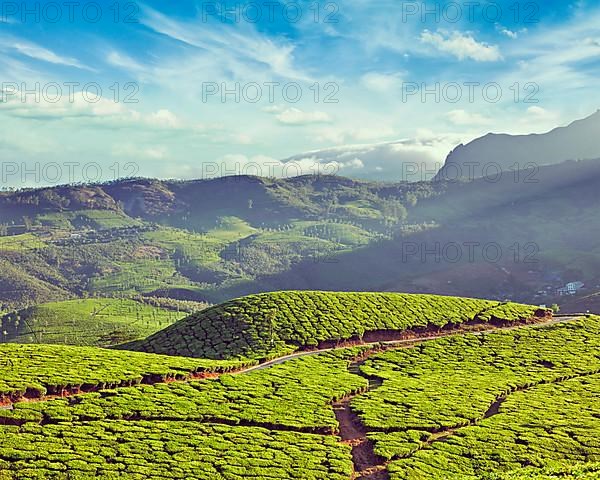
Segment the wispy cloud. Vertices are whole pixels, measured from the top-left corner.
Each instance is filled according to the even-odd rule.
[[[86,70],[93,71],[93,69],[84,65],[77,60],[69,57],[62,56],[48,49],[28,41],[17,39],[10,39],[10,38],[3,41],[4,45],[3,47],[5,51],[14,51],[19,54],[26,56],[33,59],[38,60],[57,65],[61,65],[73,67]]]
[[[196,49],[193,53],[194,56],[201,56],[209,60],[212,67],[220,66],[223,73],[228,72],[239,79],[252,80],[248,75],[256,80],[263,77],[265,72],[270,73],[271,77],[299,80],[308,82],[312,80],[311,76],[296,66],[294,57],[295,45],[289,41],[282,38],[273,38],[259,32],[253,24],[243,22],[235,25],[203,21],[199,18],[188,21],[181,21],[168,17],[153,9],[145,7],[141,21],[145,26],[158,33]]]
[[[595,93],[595,85],[600,69],[600,42],[596,41],[600,36],[600,8],[584,8],[576,11],[573,16],[557,25],[541,25],[534,31],[529,31],[526,39],[510,43],[506,50],[507,63],[510,67],[499,75],[498,80],[508,84],[517,81],[522,82],[532,82],[538,85],[540,92],[537,98],[548,95],[553,103],[571,104],[579,95],[584,95],[578,100],[583,108],[587,103],[584,99],[587,91]]]
[[[130,56],[121,52],[114,50],[110,50],[106,56],[106,60],[109,65],[128,71],[141,73],[143,72],[147,72],[147,67],[143,65],[134,59]]]
[[[275,114],[277,121],[283,125],[294,126],[306,125],[324,123],[331,123],[333,120],[328,113],[321,111],[305,111],[295,107],[287,108],[272,106],[264,109],[265,112]]]
[[[439,31],[435,33],[426,30],[421,33],[421,42],[432,46],[441,52],[453,55],[460,60],[470,59],[481,62],[493,62],[503,59],[498,46],[476,41],[471,34],[458,32],[447,33]]]

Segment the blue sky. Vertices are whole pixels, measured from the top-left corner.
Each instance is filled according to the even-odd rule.
[[[2,157],[2,184],[15,186],[110,178],[129,174],[168,178],[195,178],[240,172],[282,175],[323,171],[364,178],[401,179],[408,161],[436,168],[454,146],[490,131],[516,133],[542,132],[592,113],[598,108],[596,89],[600,72],[600,5],[586,1],[415,2],[348,0],[283,2],[261,1],[120,2],[118,11],[109,3],[82,2],[71,9],[68,2],[4,2],[0,18],[0,64],[3,96],[0,105],[0,146]],[[294,168],[284,168],[292,158]]]

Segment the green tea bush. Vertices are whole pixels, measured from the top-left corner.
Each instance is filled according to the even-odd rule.
[[[25,421],[49,423],[62,421],[79,422],[86,420],[155,419],[175,419],[183,421],[220,422],[234,425],[250,424],[272,428],[289,428],[298,431],[332,434],[337,433],[338,425],[331,403],[352,393],[365,391],[369,383],[366,379],[348,372],[347,367],[350,358],[360,353],[361,348],[353,348],[306,357],[302,357],[267,369],[254,371],[243,375],[223,375],[218,378],[210,380],[135,386],[80,395],[76,397],[43,402],[14,404],[14,410],[0,411],[0,423],[21,423]]]
[[[0,426],[0,478],[31,479],[94,479],[163,480],[167,479],[218,480],[270,479],[347,480],[353,471],[349,447],[337,442],[335,437],[289,432],[273,432],[262,428],[199,424],[195,422],[122,421],[96,422],[82,424],[68,422],[43,426],[29,423],[20,427]]]

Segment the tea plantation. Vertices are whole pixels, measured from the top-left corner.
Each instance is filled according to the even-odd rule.
[[[394,461],[388,466],[392,480],[431,478],[436,479],[456,478],[475,479],[492,472],[516,470],[525,467],[550,467],[557,462],[581,463],[600,460],[600,356],[600,318],[594,317],[574,323],[541,328],[531,327],[508,332],[446,338],[422,344],[416,348],[391,351],[369,359],[362,368],[364,373],[384,379],[381,387],[356,398],[351,404],[369,430],[377,453]]]
[[[139,420],[166,419],[184,421],[217,422],[235,425],[246,423],[274,428],[286,428],[304,432],[335,433],[338,425],[330,403],[352,393],[366,390],[368,383],[366,379],[347,372],[348,359],[360,354],[361,348],[351,348],[298,359],[267,369],[240,375],[225,375],[209,381],[197,381],[134,386],[78,396],[75,402],[70,398],[34,403],[16,403],[13,410],[0,411],[0,423],[19,423],[24,420],[43,423],[133,419]]]
[[[600,316],[547,326],[524,325],[509,331],[454,332],[448,337],[395,346],[363,345],[306,354],[271,366],[246,371],[256,360],[215,360],[83,347],[0,345],[0,387],[7,408],[0,408],[0,480],[70,479],[327,480],[502,480],[599,479],[600,468]],[[475,319],[501,325],[537,314],[533,307],[455,298],[404,295],[370,294],[367,299],[391,307],[397,300],[396,318],[386,320],[369,302],[350,302],[354,294],[334,294],[340,303],[348,301],[350,317],[337,310],[338,323],[351,328],[362,318],[364,336],[378,329],[419,327],[428,332]],[[69,395],[11,403],[28,390],[30,394],[60,393],[64,387]],[[316,302],[333,294],[284,292],[296,300]],[[256,298],[276,304],[272,297],[261,295],[240,300],[248,307],[259,308]],[[463,310],[441,313],[443,301],[463,305]],[[291,328],[292,322],[282,317],[273,330]],[[330,332],[315,321],[311,325],[319,335]],[[94,386],[88,393],[75,394],[81,386]],[[299,346],[279,339],[285,350]],[[351,423],[344,423],[344,412],[353,415]]]
[[[19,397],[23,396],[36,397],[58,393],[65,389],[77,389],[81,387],[91,387],[108,388],[120,385],[141,383],[144,379],[155,378],[161,380],[185,377],[195,373],[210,372],[225,372],[253,362],[219,361],[153,355],[135,352],[112,351],[90,347],[59,346],[51,345],[30,345],[0,344],[0,400],[5,397]]]
[[[232,479],[350,479],[353,466],[349,448],[334,435],[338,427],[330,403],[350,393],[365,391],[367,380],[347,371],[348,360],[362,353],[363,348],[352,348],[294,360],[271,368],[237,376],[223,375],[218,379],[126,387],[41,402],[14,404],[14,410],[0,410],[0,478],[30,479],[37,478],[115,478],[138,479],[153,478]]]
[[[114,421],[48,425],[27,424],[22,427],[0,427],[2,439],[0,450],[0,479],[67,479],[71,480],[112,479],[144,480],[151,479],[192,479],[196,480],[249,479],[348,480],[353,469],[348,446],[338,443],[334,437],[290,432],[275,432],[260,428],[200,424],[196,422],[152,421]]]
[[[59,344],[106,347],[146,337],[187,316],[185,312],[150,305],[131,299],[101,298],[88,298],[42,304],[5,315],[0,318],[0,341],[15,343],[30,343]]]
[[[315,347],[324,342],[336,342],[352,339],[368,339],[369,333],[383,331],[430,330],[434,332],[444,328],[452,328],[470,321],[508,323],[531,319],[537,314],[545,315],[546,311],[540,311],[534,307],[516,304],[452,297],[390,293],[342,293],[307,291],[290,291],[254,295],[234,300],[195,314],[151,336],[143,341],[130,344],[126,348],[154,353],[218,359],[236,357],[260,358],[277,356],[304,347]]]

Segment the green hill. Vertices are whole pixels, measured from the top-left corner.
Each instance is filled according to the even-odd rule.
[[[470,321],[493,322],[509,322],[528,319],[539,313],[535,307],[516,304],[466,298],[388,293],[342,293],[307,291],[289,291],[248,296],[225,303],[192,315],[142,341],[125,347],[153,353],[220,359],[236,357],[260,358],[273,356],[304,347],[313,347],[322,343],[353,339],[376,340],[376,333],[450,328]]]
[[[216,303],[245,294],[269,290],[259,279],[288,271],[301,260],[326,258],[338,252],[351,251],[388,236],[390,227],[406,218],[406,205],[420,196],[427,196],[431,188],[416,189],[403,184],[391,185],[356,181],[340,177],[310,176],[279,180],[244,176],[186,182],[133,179],[98,185],[74,185],[0,193],[0,265],[6,263],[10,268],[0,268],[1,301],[9,309],[25,308],[35,304],[79,297],[147,294]]]
[[[597,185],[600,180],[600,160],[590,160],[540,167],[538,171],[507,172],[498,181],[391,183],[362,182],[335,176],[306,176],[288,179],[270,179],[245,176],[193,181],[125,180],[99,185],[75,185],[0,193],[0,301],[5,310],[19,309],[42,303],[91,296],[156,296],[219,303],[245,295],[278,290],[394,291],[479,297],[549,305],[562,301],[553,295],[568,282],[581,281],[590,289],[599,284],[600,258]]]
[[[64,344],[92,346],[108,346],[138,339],[142,339],[185,317],[190,310],[177,309],[178,304],[183,302],[171,301],[169,308],[163,308],[157,305],[151,305],[130,299],[102,298],[93,298],[44,303],[36,306],[7,314],[0,318],[0,338],[1,342],[24,343]],[[194,303],[195,309],[201,308],[202,304]]]

